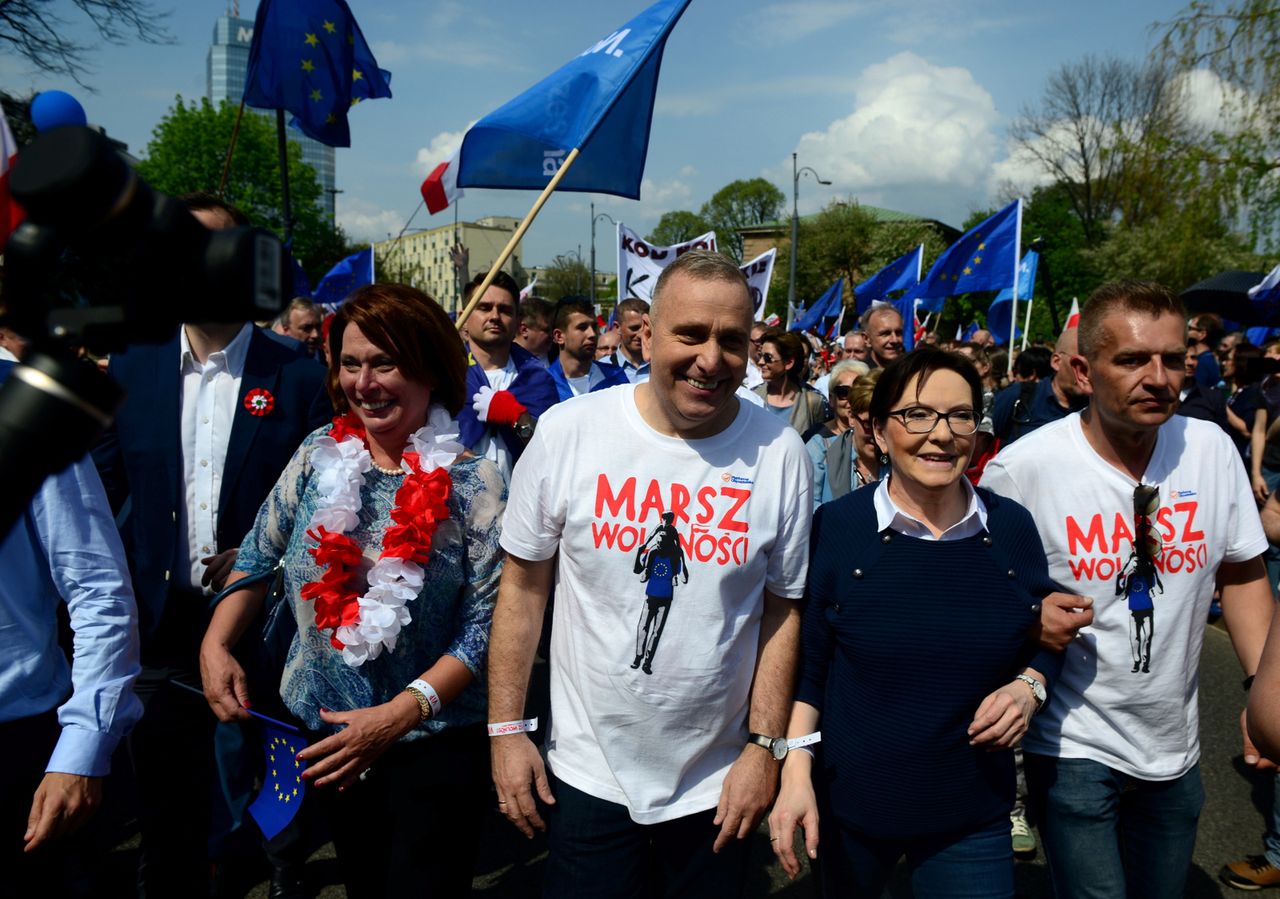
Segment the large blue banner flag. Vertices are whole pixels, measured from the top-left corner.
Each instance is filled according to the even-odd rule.
[[[380,69],[345,0],[261,0],[256,16],[244,92],[244,104],[255,108],[284,109],[294,114],[291,123],[308,136],[330,146],[350,147],[350,133],[347,118],[349,108],[364,99],[390,98],[390,72]]]
[[[316,287],[312,301],[326,308],[326,311],[335,311],[351,292],[360,287],[373,283],[374,277],[373,248],[369,247],[345,258],[336,264],[323,278]]]
[[[306,792],[302,774],[306,769],[306,764],[296,759],[297,754],[308,745],[305,737],[295,728],[264,720],[261,724],[264,760],[263,783],[261,791],[248,810],[267,840],[272,839],[290,823],[300,807]]]
[[[971,229],[939,256],[925,277],[904,296],[909,299],[920,298],[919,308],[927,312],[940,312],[946,297],[970,292],[997,290],[1012,286],[1018,261],[1021,219],[1021,198]]]
[[[639,200],[658,76],[667,38],[690,0],[661,0],[598,42],[545,79],[477,122],[467,132],[461,145],[457,183],[459,187],[544,190],[570,151],[578,148],[579,156],[558,185],[559,190],[598,192]]]
[[[910,288],[920,280],[920,276],[924,246],[920,246],[887,265],[854,288],[856,299],[856,313],[860,316],[866,311],[874,300],[883,299],[892,291]]]
[[[1014,308],[1012,287],[1006,287],[992,301],[987,313],[987,327],[998,344],[1004,345],[1009,342],[1011,336],[1017,336],[1011,329],[1011,317]],[[1030,300],[1034,295],[1034,286],[1039,256],[1035,251],[1029,250],[1024,256],[1019,266],[1018,275],[1018,301]]]
[[[824,320],[839,317],[843,308],[843,288],[844,280],[842,276],[817,300],[802,314],[798,314],[789,330],[796,331],[802,331],[819,330]]]

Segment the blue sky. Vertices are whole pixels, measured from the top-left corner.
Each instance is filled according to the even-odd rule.
[[[644,234],[669,209],[697,209],[716,189],[737,178],[766,177],[791,197],[791,153],[834,183],[829,188],[801,179],[800,212],[813,212],[836,196],[899,209],[959,225],[971,210],[989,206],[1006,180],[1031,186],[1033,174],[1009,157],[1006,129],[1025,104],[1036,104],[1050,72],[1089,53],[1141,60],[1154,41],[1151,24],[1172,18],[1184,3],[1137,0],[1054,4],[988,0],[694,0],[666,46],[641,201],[573,193],[551,197],[523,244],[525,265],[544,264],[560,253],[590,250],[589,202]],[[364,103],[351,114],[352,147],[337,154],[338,220],[354,238],[380,239],[402,227],[419,201],[418,186],[432,165],[447,158],[467,126],[608,34],[643,8],[644,0],[469,0],[348,0],[382,67],[393,71],[393,99]],[[10,57],[0,57],[0,83],[12,92],[61,88],[78,96],[92,120],[142,156],[152,130],[178,95],[197,99],[205,92],[205,60],[215,18],[227,12],[229,0],[183,0],[170,15],[173,46],[102,45],[92,57],[94,94],[64,79],[43,78]],[[472,190],[460,203],[464,220],[491,214],[524,216],[536,195],[532,192]],[[609,227],[603,219],[597,231],[598,268],[611,270]],[[448,211],[429,219],[422,209],[412,227],[430,227],[452,221]],[[70,23],[80,16],[68,0],[53,4]],[[240,16],[253,19],[255,0],[241,0]]]

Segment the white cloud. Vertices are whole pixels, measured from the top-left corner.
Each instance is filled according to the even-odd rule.
[[[474,125],[477,120],[472,120],[466,127],[458,131],[447,131],[441,132],[432,137],[427,146],[418,149],[414,169],[420,177],[424,177],[442,162],[448,161],[458,150],[467,131]]]
[[[1239,87],[1224,81],[1216,74],[1206,69],[1195,69],[1188,72],[1179,73],[1174,80],[1174,89],[1181,92],[1189,124],[1206,131],[1235,132],[1240,128],[1239,116],[1247,112],[1252,104],[1252,95]]]
[[[985,199],[987,178],[999,144],[993,132],[998,120],[993,98],[965,68],[935,66],[914,53],[904,52],[867,68],[855,82],[853,111],[819,131],[802,135],[797,150],[801,164],[813,167],[838,190],[849,191],[865,202],[887,205],[933,217],[958,217],[961,210]],[[831,198],[809,190],[806,205],[815,209]],[[784,171],[774,171],[774,180],[786,183],[790,176],[790,159]]]
[[[851,0],[787,0],[768,4],[753,14],[739,18],[734,29],[735,36],[746,42],[774,44],[799,40],[852,18],[866,13],[872,7],[884,4],[856,3]]]
[[[338,223],[353,241],[374,241],[387,239],[388,234],[396,235],[405,224],[405,217],[400,211],[380,209],[374,205],[358,199],[348,199],[344,196],[339,202],[337,212]]]

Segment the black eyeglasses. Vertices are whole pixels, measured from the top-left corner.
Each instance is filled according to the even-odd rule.
[[[976,412],[971,409],[958,409],[945,413],[941,413],[929,407],[917,406],[900,410],[890,411],[888,415],[899,419],[909,433],[924,434],[932,432],[940,420],[945,420],[952,434],[959,436],[970,436],[977,430],[979,420]]]
[[[766,364],[771,364],[779,360],[773,354],[766,352],[759,353],[759,362]]]
[[[1133,495],[1134,519],[1134,553],[1143,561],[1153,562],[1162,555],[1162,541],[1154,526],[1154,519],[1159,507],[1159,486],[1139,484],[1135,487]]]

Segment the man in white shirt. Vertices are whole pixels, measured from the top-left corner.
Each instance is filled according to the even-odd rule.
[[[1046,425],[1003,450],[986,468],[982,484],[1027,506],[1038,523],[1054,580],[1094,599],[1095,619],[1067,649],[1054,698],[1035,719],[1023,744],[1032,806],[1037,814],[1057,896],[1182,896],[1204,795],[1199,773],[1197,678],[1205,623],[1216,583],[1221,588],[1223,616],[1246,676],[1255,673],[1274,606],[1261,556],[1267,546],[1244,467],[1230,440],[1211,423],[1174,415],[1185,374],[1186,330],[1182,307],[1167,289],[1150,282],[1117,282],[1099,287],[1081,313],[1078,336],[1080,354],[1071,358],[1080,386],[1091,397],[1087,409]]]
[[[618,303],[616,311],[616,323],[621,342],[608,361],[622,369],[630,383],[641,383],[649,378],[650,364],[643,356],[643,340],[644,318],[649,312],[649,304],[639,298],[629,297]]]
[[[752,305],[745,279],[735,263],[716,253],[690,250],[663,271],[653,293],[651,379],[564,403],[547,413],[513,476],[502,539],[507,556],[492,628],[489,677],[492,763],[500,810],[528,837],[550,823],[546,895],[632,896],[655,871],[671,896],[737,896],[744,878],[745,842],[776,793],[779,751],[793,688],[810,519],[811,465],[796,434],[765,411],[736,399],[748,352]],[[546,769],[522,718],[530,669],[552,580],[557,585],[551,641],[551,725]]]

